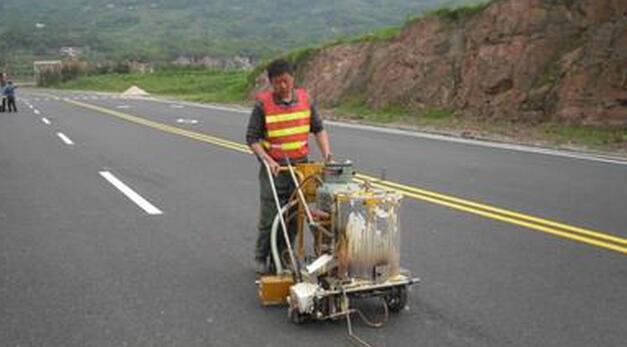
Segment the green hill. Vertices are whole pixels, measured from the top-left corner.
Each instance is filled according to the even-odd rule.
[[[1,0],[0,5],[0,65],[29,61],[35,58],[54,58],[59,56],[59,48],[66,46],[88,47],[91,60],[116,60],[136,58],[154,61],[170,61],[179,56],[224,56],[242,55],[255,58],[267,57],[297,47],[308,46],[339,37],[369,31],[380,27],[399,24],[408,18],[437,7],[477,1],[467,0],[424,0],[420,1],[352,0],[322,0],[318,1],[290,0],[113,0],[106,1],[87,0]]]

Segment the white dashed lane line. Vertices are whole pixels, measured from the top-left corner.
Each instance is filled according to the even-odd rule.
[[[60,132],[57,132],[57,136],[67,145],[71,145],[70,146],[74,145],[74,142],[70,139],[64,134]]]
[[[177,123],[184,124],[198,124],[198,120],[194,119],[186,119],[180,118],[176,120]]]
[[[141,208],[149,215],[160,215],[164,213],[156,207],[121,181],[110,172],[108,171],[102,171],[98,173],[111,184],[115,187],[125,195],[132,201]]]
[[[48,125],[52,124],[51,123],[46,117],[42,117],[41,119],[43,123],[47,124]]]

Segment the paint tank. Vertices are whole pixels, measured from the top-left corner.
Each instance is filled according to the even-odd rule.
[[[400,274],[400,245],[401,233],[399,220],[401,196],[395,193],[373,189],[365,191],[337,193],[337,229],[340,236],[338,242],[338,257],[340,265],[340,271],[350,278],[381,282]]]

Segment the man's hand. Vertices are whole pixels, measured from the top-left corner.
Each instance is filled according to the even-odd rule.
[[[273,159],[269,156],[259,143],[254,143],[250,145],[251,150],[258,156],[258,158],[268,165],[271,171],[274,176],[277,176],[280,170],[280,165]]]
[[[325,163],[329,163],[333,162],[333,154],[329,152],[324,155],[324,159]]]
[[[265,160],[268,166],[269,166],[272,173],[275,177],[278,175],[281,167],[280,166],[275,160],[270,157],[269,157]]]
[[[315,138],[318,146],[325,162],[330,162],[332,159],[332,155],[328,137],[326,130],[323,130],[318,133],[315,134]]]

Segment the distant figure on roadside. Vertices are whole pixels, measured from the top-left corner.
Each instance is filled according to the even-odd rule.
[[[18,112],[16,105],[15,96],[15,91],[18,87],[14,85],[12,81],[8,81],[7,85],[4,87],[3,94],[6,98],[8,110],[8,112]]]
[[[6,108],[7,99],[4,93],[4,90],[7,84],[4,77],[4,73],[0,73],[0,97],[1,101],[0,108],[0,112],[5,112]]]

